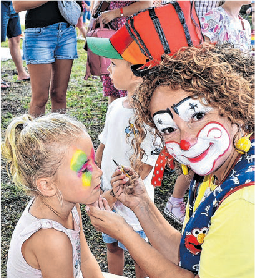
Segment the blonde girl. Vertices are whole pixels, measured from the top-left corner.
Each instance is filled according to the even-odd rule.
[[[93,144],[83,125],[79,122],[67,116],[55,113],[34,119],[29,114],[14,118],[7,128],[5,139],[2,145],[2,155],[7,160],[14,183],[23,186],[33,196],[23,213],[13,233],[8,254],[7,277],[33,277],[62,278],[87,277],[103,277],[97,263],[88,246],[83,232],[79,204],[92,204],[100,197],[100,179],[103,172],[95,165]]]

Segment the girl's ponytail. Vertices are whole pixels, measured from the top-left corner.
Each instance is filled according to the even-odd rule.
[[[25,114],[25,115],[18,117],[14,118],[7,128],[4,142],[1,145],[1,149],[3,157],[7,160],[7,163],[9,171],[13,178],[13,182],[18,185],[23,184],[18,161],[18,157],[17,152],[19,152],[19,142],[22,131],[26,125],[28,125],[33,119],[31,115]]]

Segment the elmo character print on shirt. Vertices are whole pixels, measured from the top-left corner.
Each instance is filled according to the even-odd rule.
[[[188,250],[194,255],[198,255],[201,252],[202,248],[203,247],[201,247],[204,241],[204,239],[208,232],[208,228],[206,227],[204,227],[200,229],[197,228],[193,229],[191,233],[189,232],[187,232],[185,239],[185,245]]]

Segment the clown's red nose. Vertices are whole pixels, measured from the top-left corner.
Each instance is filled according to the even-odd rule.
[[[181,149],[187,151],[185,150],[189,150],[190,146],[191,146],[189,142],[185,140],[181,140],[180,145],[180,147]]]

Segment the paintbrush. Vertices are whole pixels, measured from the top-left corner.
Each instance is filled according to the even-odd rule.
[[[128,177],[130,178],[130,177],[126,171],[124,170],[124,166],[120,165],[113,159],[112,158],[113,162],[117,165],[115,166],[121,167],[121,171]]]
[[[125,190],[127,194],[133,194],[134,190],[134,183],[135,177],[130,176],[124,168],[124,166],[120,165],[113,159],[112,158],[113,162],[117,165],[115,166],[121,167],[121,171],[129,178],[129,182],[125,185]],[[115,196],[114,193],[115,192],[110,192],[114,195],[111,196]]]

